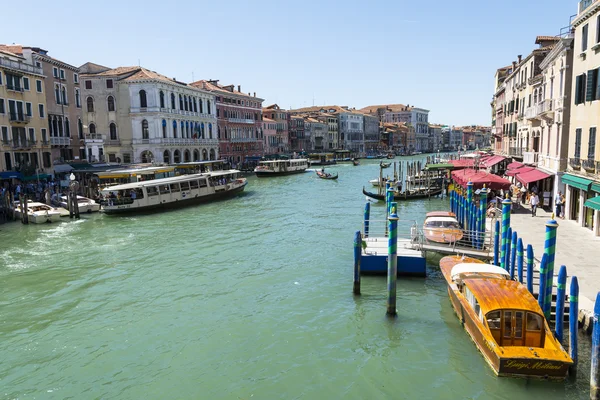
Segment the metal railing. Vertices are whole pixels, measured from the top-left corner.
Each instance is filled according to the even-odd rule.
[[[253,119],[235,118],[228,118],[228,121],[234,123],[238,123],[253,124],[258,121],[253,120]]]
[[[522,156],[523,154],[523,150],[522,148],[514,147],[510,147],[509,150],[509,155],[512,156]]]
[[[147,139],[133,139],[133,145],[144,144],[149,144],[172,145],[213,145],[218,144],[218,139],[205,139],[183,138],[151,138]]]
[[[580,158],[576,157],[574,158],[569,158],[569,164],[573,169],[577,169],[581,168],[581,162]]]
[[[13,143],[12,147],[15,148],[29,148],[34,146],[36,142],[35,140],[14,140]]]
[[[71,139],[70,137],[50,137],[50,144],[53,145],[70,145]]]
[[[89,134],[85,134],[85,140],[103,140],[105,139],[105,135],[101,134],[93,133],[87,133]]]
[[[31,65],[16,61],[9,60],[4,58],[0,58],[0,66],[2,66],[16,70],[32,73],[40,75],[43,75],[43,71],[42,68]]]
[[[595,0],[581,0],[579,3],[579,13],[581,13],[584,11],[589,7],[590,7]]]
[[[27,123],[30,121],[31,117],[27,116],[26,114],[20,113],[10,113],[9,118],[11,122],[18,122]]]
[[[595,159],[593,158],[587,158],[589,159],[585,159],[581,160],[581,165],[587,172],[591,172],[594,173],[595,171]]]

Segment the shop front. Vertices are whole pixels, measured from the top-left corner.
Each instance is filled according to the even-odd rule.
[[[600,236],[600,182],[595,181],[582,177],[570,174],[563,174],[562,181],[566,186],[566,204],[565,215],[568,219],[576,221],[579,225],[592,231],[595,236]]]

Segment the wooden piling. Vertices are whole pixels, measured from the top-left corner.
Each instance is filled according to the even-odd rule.
[[[548,254],[544,253],[541,260],[540,265],[539,278],[538,297],[537,299],[540,307],[544,312],[545,306],[545,298],[547,279],[546,271],[547,265],[547,255]],[[545,318],[549,321],[549,317]]]
[[[369,234],[369,230],[370,212],[370,202],[367,201],[365,205],[364,214],[364,237],[367,238]]]
[[[556,245],[556,235],[558,224],[555,220],[549,220],[546,224],[546,232],[544,248],[544,252],[548,255],[548,259],[546,275],[547,282],[545,296],[546,294],[545,307],[543,310],[547,319],[550,320],[551,311],[552,295],[555,257]]]
[[[361,284],[360,279],[360,267],[362,252],[362,239],[360,231],[356,231],[354,239],[354,273],[353,292],[356,296],[361,294],[360,288]]]
[[[517,248],[518,240],[518,235],[516,231],[515,230],[512,234],[511,251],[511,258],[510,262],[511,266],[511,277],[513,278],[515,277],[516,263]]]
[[[507,235],[506,248],[505,261],[506,269],[508,272],[512,272],[511,279],[514,278],[514,270],[511,271],[510,263],[511,249],[512,232],[512,228],[510,226],[508,229]]]
[[[576,376],[577,371],[578,355],[578,299],[579,289],[577,276],[572,276],[571,281],[569,295],[569,354],[573,362],[573,363],[569,370],[569,376]]]
[[[564,335],[564,312],[565,306],[566,284],[567,275],[566,266],[562,265],[559,270],[557,288],[557,294],[555,314],[555,335],[558,341],[562,344]]]
[[[511,203],[510,199],[507,198],[502,201],[502,233],[501,252],[501,256],[500,260],[501,264],[501,267],[508,271],[508,265],[506,265],[506,256],[508,237],[508,230],[510,226],[510,221]]]
[[[397,203],[393,202],[391,205],[391,212],[388,219],[389,223],[388,250],[388,291],[387,314],[391,316],[396,316],[396,295],[397,273],[397,224],[399,219],[397,213]]]

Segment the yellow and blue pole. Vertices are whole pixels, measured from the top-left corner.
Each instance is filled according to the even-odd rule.
[[[533,248],[531,244],[528,244],[527,249],[527,288],[529,292],[533,295],[533,278],[534,270],[533,266],[534,262],[534,257]]]
[[[353,293],[356,295],[360,295],[360,267],[362,251],[362,239],[360,231],[356,231],[354,239],[354,272]]]
[[[546,253],[544,253],[541,260],[540,265],[539,278],[538,299],[538,303],[545,316],[545,303],[546,297],[545,297],[547,281],[547,257],[548,257]],[[545,318],[549,321],[549,317]]]
[[[511,201],[507,198],[502,201],[502,232],[501,255],[501,267],[508,271],[508,266],[506,263],[506,258],[507,244],[509,239],[508,235],[508,231],[510,226]]]
[[[366,202],[364,212],[364,236],[365,238],[369,236],[369,232],[370,214],[370,202]]]
[[[578,299],[579,291],[578,280],[576,276],[571,277],[569,296],[569,355],[573,361],[573,364],[570,368],[569,373],[571,376],[575,376],[577,371],[578,355],[578,336],[577,338],[578,330]]]
[[[387,283],[388,289],[387,310],[387,314],[392,316],[396,315],[396,295],[397,273],[397,225],[399,219],[397,213],[397,203],[393,202],[390,208],[391,212],[388,218],[389,229],[388,244],[388,268]]]
[[[524,255],[523,242],[521,238],[519,238],[517,244],[517,265],[518,281],[523,284],[523,275],[524,259]]]
[[[547,281],[546,288],[546,294],[545,307],[543,310],[547,319],[550,320],[551,311],[552,295],[553,286],[554,268],[556,245],[556,235],[558,224],[555,220],[549,220],[546,224],[546,231],[544,251],[548,256],[547,273],[546,277]]]
[[[558,341],[562,344],[564,335],[563,336],[564,326],[564,310],[565,306],[566,284],[567,275],[566,266],[562,265],[560,268],[558,276],[557,291],[556,311],[555,316],[555,335]]]
[[[591,363],[590,393],[591,400],[596,400],[600,399],[600,319],[600,291],[596,298],[593,314],[593,322],[592,341],[591,356],[592,354]]]
[[[499,266],[500,266],[499,258],[500,242],[500,221],[497,220],[495,224],[494,239],[494,265]]]

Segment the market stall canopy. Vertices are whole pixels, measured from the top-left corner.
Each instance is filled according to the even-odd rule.
[[[449,160],[448,162],[454,166],[454,169],[469,168],[473,167],[474,165],[474,159],[460,159],[458,160]]]
[[[524,166],[525,165],[519,162],[513,162],[507,165],[507,169],[511,170],[514,169],[519,168]]]
[[[491,157],[484,159],[486,160],[481,161],[481,166],[486,167],[488,168],[498,164],[506,159],[506,157],[500,156],[491,156]]]
[[[527,184],[548,178],[550,175],[545,173],[538,169],[534,169],[531,171],[517,174],[516,179],[523,184]]]
[[[53,167],[55,173],[59,173],[68,172],[72,171],[74,168],[69,164],[58,164]]]
[[[433,170],[448,169],[452,169],[454,168],[453,164],[447,163],[439,163],[437,164],[429,164],[425,166],[425,169],[428,170]]]
[[[505,175],[510,176],[515,176],[522,173],[526,173],[535,170],[535,169],[536,168],[532,167],[523,166],[523,167],[515,169],[508,170],[505,174]]]
[[[459,185],[466,188],[467,184],[472,181],[473,185],[473,189],[480,189],[485,185],[486,188],[493,190],[499,190],[501,189],[508,190],[512,184],[506,179],[482,170],[477,171],[470,169],[459,171],[452,171],[452,179]]]
[[[6,171],[4,172],[0,172],[0,179],[11,179],[15,178],[16,179],[20,179],[22,178],[22,174],[20,172],[12,171]]]

